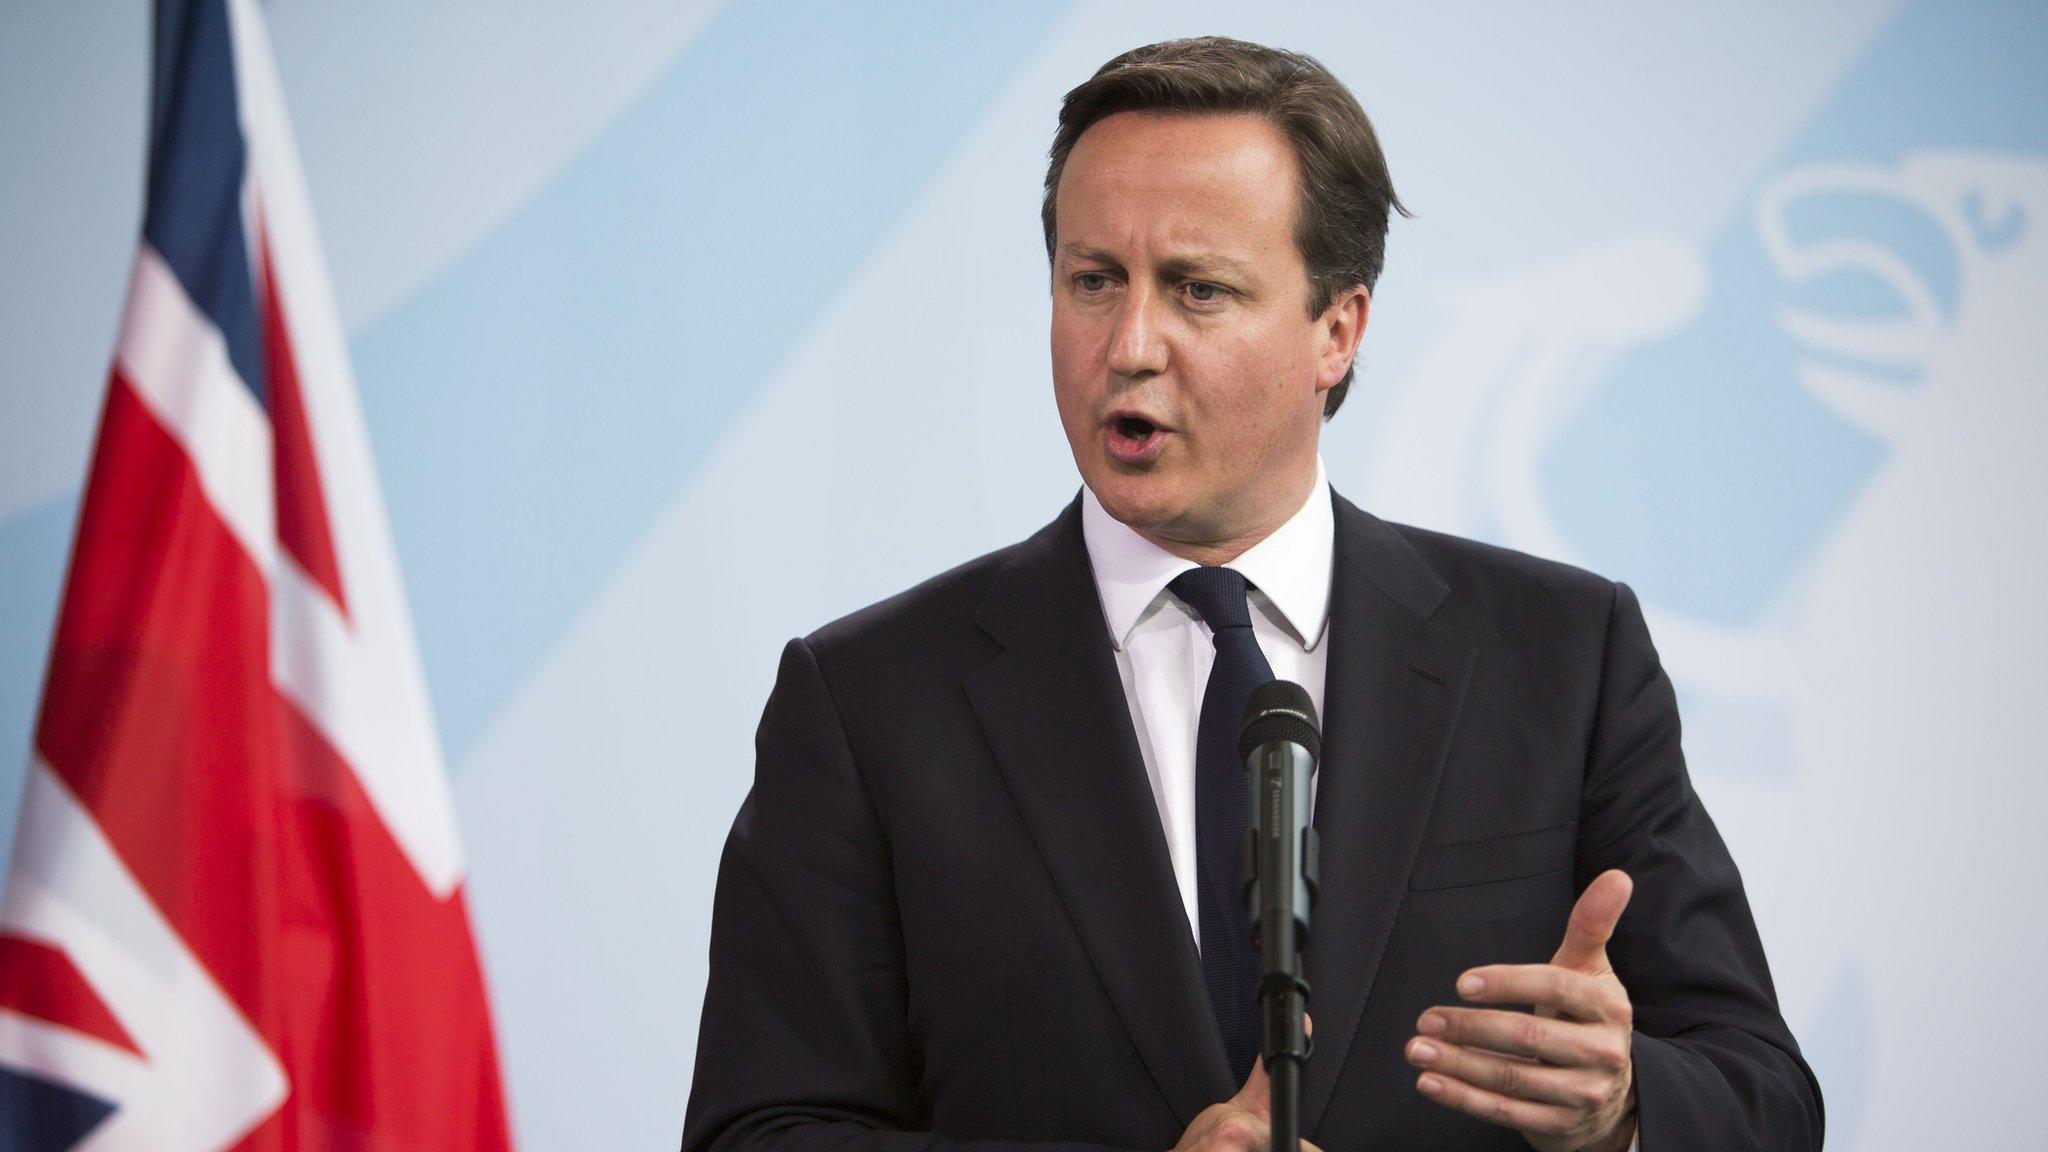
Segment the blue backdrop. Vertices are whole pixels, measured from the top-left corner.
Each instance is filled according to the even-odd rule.
[[[750,777],[751,735],[783,639],[1036,528],[1077,485],[1050,400],[1038,186],[1059,95],[1121,49],[1170,36],[1216,31],[1313,52],[1353,86],[1377,122],[1412,221],[1396,222],[1353,397],[1324,440],[1334,484],[1379,513],[1585,564],[1638,588],[1683,698],[1693,774],[1744,868],[1787,1014],[1825,1084],[1834,1149],[2034,1148],[2048,1132],[2032,1097],[2048,994],[2029,974],[2048,937],[2029,908],[2048,906],[2048,775],[2028,721],[2048,695],[2048,604],[2035,589],[2048,549],[2048,324],[2048,15],[2024,3],[1479,6],[1069,2],[994,4],[616,0],[599,5],[276,2],[267,10],[345,320],[458,800],[517,1128],[526,1148],[669,1146],[690,1079],[715,855]],[[0,850],[6,843],[138,216],[147,106],[148,6],[21,3],[0,23]]]

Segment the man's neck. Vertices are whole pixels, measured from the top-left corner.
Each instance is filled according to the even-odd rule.
[[[1196,543],[1179,541],[1141,528],[1134,530],[1148,541],[1170,553],[1204,566],[1215,566],[1227,564],[1257,544],[1279,526],[1285,519],[1254,533],[1216,543]]]

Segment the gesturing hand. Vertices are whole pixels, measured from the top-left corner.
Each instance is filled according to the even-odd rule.
[[[1431,1007],[1418,1019],[1418,1035],[1407,1046],[1408,1061],[1427,1070],[1418,1077],[1417,1088],[1436,1102],[1518,1131],[1542,1152],[1623,1152],[1634,1135],[1635,1092],[1630,1051],[1633,1006],[1610,966],[1604,949],[1632,892],[1632,880],[1622,871],[1611,870],[1594,879],[1574,905],[1563,941],[1548,965],[1489,965],[1468,970],[1457,982],[1458,994],[1473,1004],[1532,1004],[1536,1013],[1453,1006]]]
[[[1270,1152],[1270,1082],[1261,1059],[1257,1059],[1245,1083],[1234,1097],[1227,1101],[1209,1106],[1189,1125],[1173,1152]],[[1322,1152],[1313,1144],[1302,1138],[1300,1145],[1303,1152]],[[1305,1026],[1312,1031],[1312,1025],[1304,1015]]]

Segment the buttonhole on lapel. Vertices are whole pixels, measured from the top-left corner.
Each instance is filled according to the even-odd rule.
[[[1409,670],[1438,685],[1443,685],[1447,682],[1442,675],[1411,662],[1408,666]]]

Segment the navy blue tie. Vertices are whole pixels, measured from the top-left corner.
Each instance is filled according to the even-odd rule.
[[[1245,766],[1237,753],[1243,714],[1254,688],[1275,678],[1254,636],[1247,600],[1248,582],[1237,570],[1204,566],[1180,574],[1168,587],[1203,618],[1213,633],[1215,658],[1203,697],[1196,746],[1196,859],[1200,951],[1207,988],[1236,1082],[1246,1079],[1259,1049],[1258,985],[1259,961],[1251,942],[1249,913],[1240,892],[1240,846],[1249,818],[1249,791]]]

